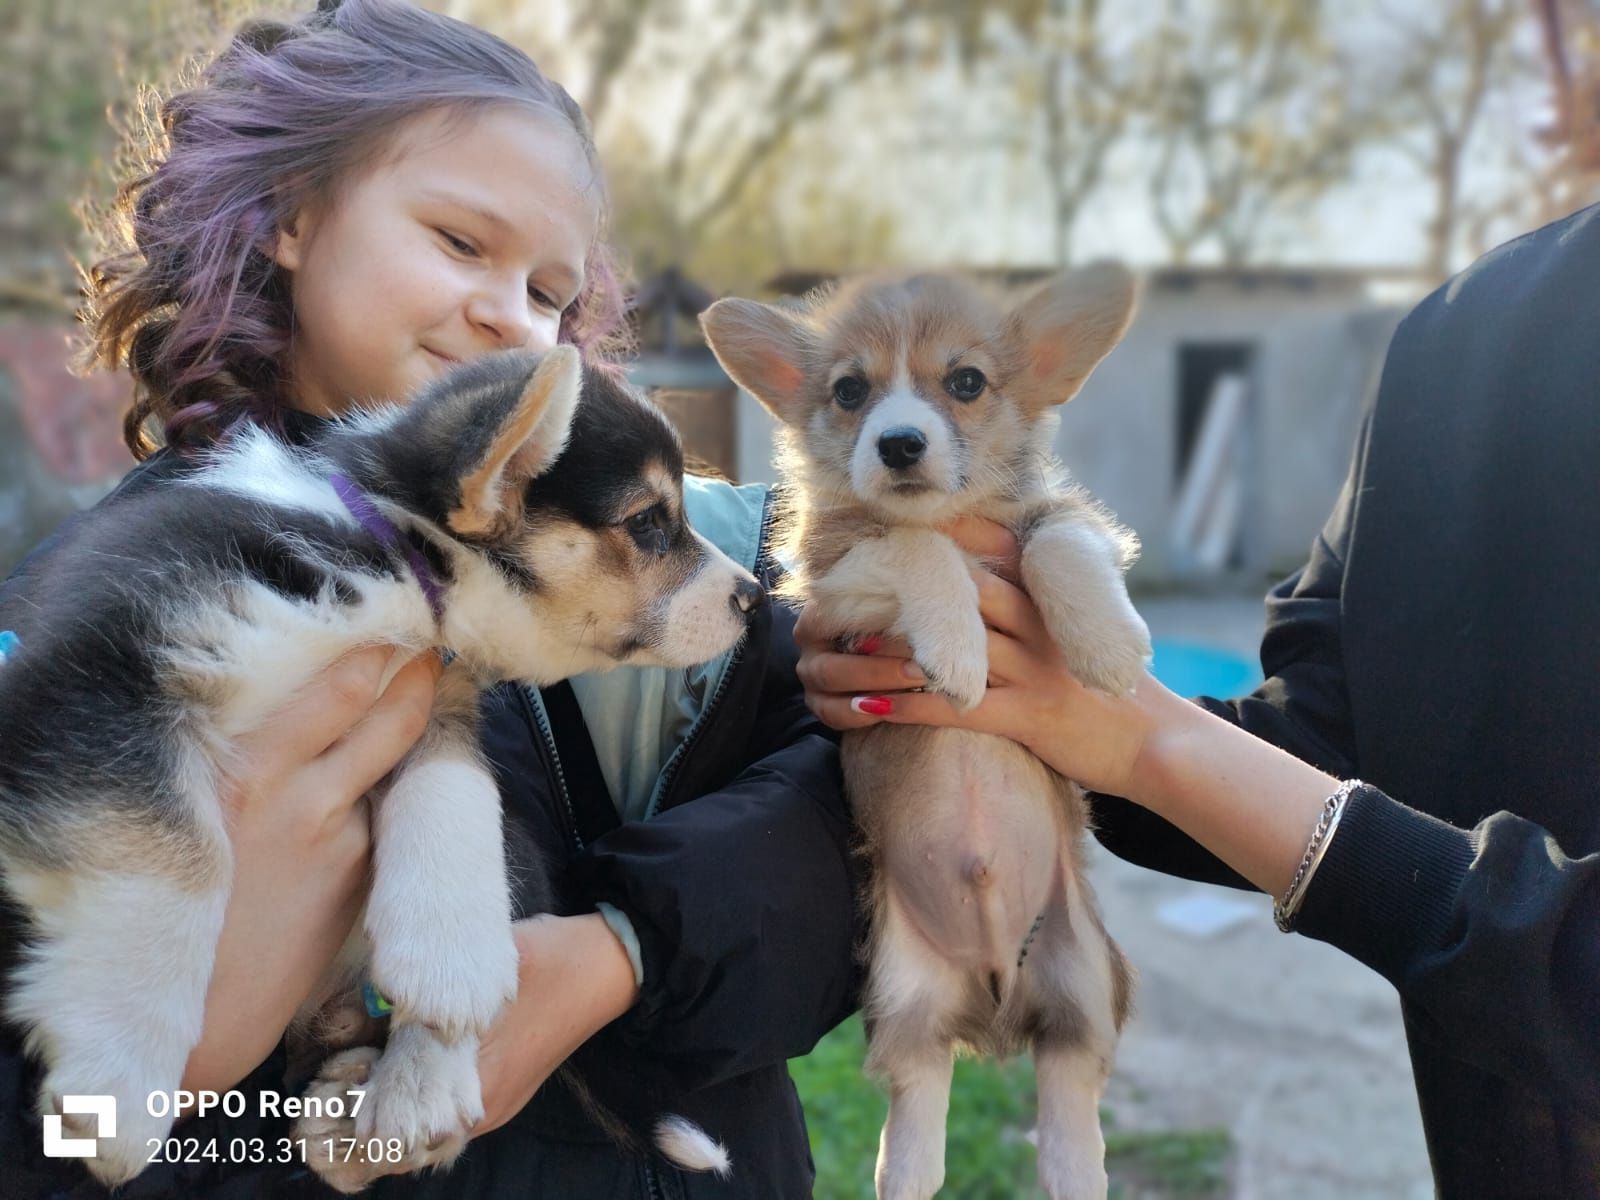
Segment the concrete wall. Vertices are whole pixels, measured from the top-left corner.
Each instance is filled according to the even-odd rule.
[[[1393,317],[1349,296],[1262,291],[1240,294],[1202,288],[1190,293],[1149,295],[1126,338],[1064,410],[1056,448],[1071,471],[1140,533],[1146,547],[1139,573],[1151,582],[1168,578],[1172,565],[1171,531],[1178,432],[1179,349],[1184,343],[1253,342],[1256,346],[1251,417],[1257,451],[1247,481],[1245,547],[1249,570],[1271,572],[1299,563],[1342,484],[1368,383],[1385,347]]]

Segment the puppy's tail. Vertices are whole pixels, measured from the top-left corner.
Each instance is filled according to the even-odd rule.
[[[731,1162],[726,1148],[697,1125],[680,1116],[670,1115],[659,1118],[654,1131],[656,1148],[667,1159],[683,1169],[698,1172],[711,1172],[722,1178],[727,1178],[731,1170]]]
[[[682,1116],[668,1115],[658,1118],[648,1137],[655,1150],[674,1165],[691,1172],[710,1172],[726,1179],[731,1172],[731,1159],[725,1147],[697,1125]],[[621,1149],[631,1154],[644,1155],[648,1153],[644,1123],[624,1117],[600,1100],[580,1073],[569,1063],[560,1070],[559,1075],[581,1106]]]

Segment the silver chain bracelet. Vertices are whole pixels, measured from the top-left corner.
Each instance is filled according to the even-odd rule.
[[[1283,897],[1274,903],[1273,914],[1276,925],[1283,933],[1291,932],[1306,891],[1334,835],[1349,797],[1356,787],[1363,786],[1361,780],[1352,779],[1342,782],[1339,787],[1324,803],[1318,823],[1308,843],[1302,859]]]

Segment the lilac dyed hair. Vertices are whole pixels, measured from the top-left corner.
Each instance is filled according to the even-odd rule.
[[[140,134],[143,168],[121,189],[100,230],[108,252],[85,276],[90,365],[129,366],[137,387],[123,437],[138,459],[155,449],[147,425],[158,420],[170,445],[206,441],[242,419],[277,426],[287,403],[282,376],[294,322],[287,276],[269,256],[278,230],[300,210],[330,200],[352,171],[380,157],[403,122],[439,108],[459,112],[510,102],[569,121],[595,169],[597,203],[604,205],[592,138],[580,107],[523,53],[485,31],[397,0],[323,0],[316,12],[292,22],[258,21],[243,26],[192,86],[169,97]],[[562,316],[559,336],[595,361],[613,348],[622,326],[623,302],[618,273],[609,247],[599,239],[588,255],[584,290]]]

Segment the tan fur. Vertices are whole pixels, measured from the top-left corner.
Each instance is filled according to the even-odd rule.
[[[1121,575],[1137,554],[1137,540],[1067,476],[1053,454],[1054,406],[1071,398],[1125,329],[1132,312],[1133,281],[1123,268],[1104,263],[1065,275],[1012,305],[964,280],[930,275],[872,277],[815,297],[797,311],[723,300],[704,316],[708,340],[731,375],[780,417],[779,460],[789,486],[779,520],[792,571],[786,594],[816,607],[825,628],[839,636],[902,633],[931,684],[962,708],[983,699],[987,645],[967,556],[933,526],[960,515],[982,516],[1012,528],[1022,544],[1023,577],[1071,668],[1092,685],[1119,692],[1135,683],[1149,654],[1148,634],[1127,599]],[[1096,1106],[1131,999],[1132,971],[1102,926],[1081,864],[1088,815],[1082,791],[1012,742],[966,731],[886,724],[845,735],[841,750],[847,785],[870,866],[867,1012],[870,1072],[888,1080],[891,1101],[875,1179],[880,1198],[928,1197],[943,1183],[943,1126],[954,1046],[1003,1056],[1031,1046],[1040,1065],[1040,1179],[1053,1200],[1104,1198],[1106,1183]],[[892,459],[883,440],[909,429],[924,440],[923,456],[908,464]],[[832,389],[845,374],[866,380],[871,391],[854,409],[836,402]],[[956,370],[981,370],[987,386],[975,400],[955,396]]]

